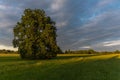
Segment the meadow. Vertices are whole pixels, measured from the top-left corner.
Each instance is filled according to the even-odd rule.
[[[86,54],[59,54],[56,58],[48,60],[21,60],[18,54],[0,54],[0,80],[120,80],[120,54],[108,54],[104,55]]]

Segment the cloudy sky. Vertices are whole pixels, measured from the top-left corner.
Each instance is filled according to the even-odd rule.
[[[51,16],[54,21],[56,21],[57,33],[58,35],[57,40],[58,44],[61,48],[63,50],[69,49],[73,50],[84,49],[93,49],[101,51],[110,50],[114,50],[119,49],[120,51],[120,0],[0,0],[0,49],[15,49],[12,47],[13,31],[12,33],[13,28],[20,19],[22,14],[23,14],[24,9],[27,8],[35,9],[36,8],[43,9],[45,10],[47,15]]]

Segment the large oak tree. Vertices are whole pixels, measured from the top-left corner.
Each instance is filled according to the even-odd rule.
[[[18,51],[23,59],[46,59],[55,57],[57,54],[57,53],[61,51],[59,47],[57,45],[56,38],[57,34],[56,36],[56,30],[55,23],[50,17],[46,15],[44,10],[38,9],[25,9],[20,21],[18,22],[17,23],[13,30],[14,36],[13,43],[14,47],[18,47]]]

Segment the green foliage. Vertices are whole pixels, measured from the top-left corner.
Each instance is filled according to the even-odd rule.
[[[50,17],[46,15],[44,10],[38,9],[33,9],[35,10],[29,9],[25,9],[24,14],[22,16],[21,21],[18,22],[16,26],[15,26],[13,30],[14,34],[14,38],[13,43],[14,47],[18,47],[18,51],[21,55],[21,58],[30,59],[45,59],[52,58],[56,56],[59,51],[60,53],[60,49],[57,45],[56,40],[57,35],[56,34],[56,30],[55,23]]]

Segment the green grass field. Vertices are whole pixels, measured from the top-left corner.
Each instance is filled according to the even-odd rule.
[[[18,54],[0,54],[0,80],[120,80],[120,54],[99,55],[91,55],[83,54],[85,55],[79,54],[64,54],[58,55],[58,57],[54,59],[48,60],[21,60]]]

